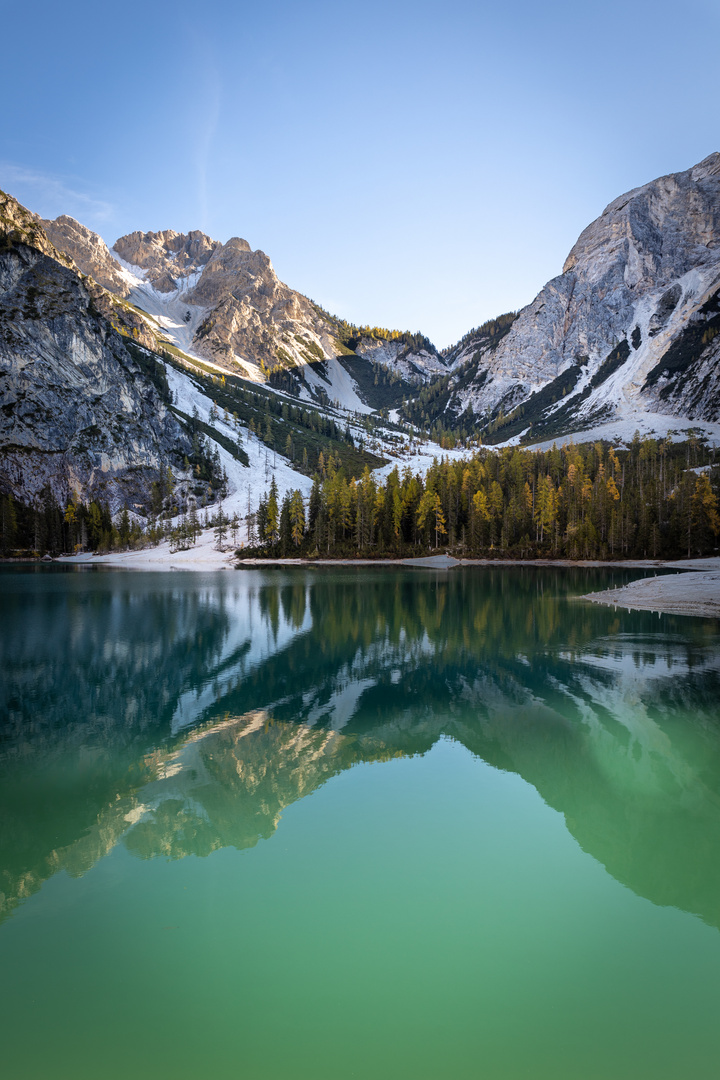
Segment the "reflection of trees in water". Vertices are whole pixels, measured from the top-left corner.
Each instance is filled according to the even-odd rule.
[[[313,581],[309,597],[313,628],[254,670],[216,708],[241,714],[261,704],[273,703],[276,716],[307,720],[323,698],[330,700],[339,680],[374,679],[382,694],[366,689],[352,723],[373,723],[377,713],[392,713],[410,692],[439,707],[452,702],[463,687],[488,678],[512,698],[529,693],[580,718],[582,701],[588,698],[587,681],[577,663],[589,649],[602,660],[614,654],[652,675],[662,661],[679,673],[671,684],[676,707],[713,709],[718,676],[688,677],[706,659],[715,639],[700,624],[666,617],[659,634],[657,617],[649,613],[632,613],[632,635],[621,634],[622,617],[612,609],[574,601],[573,595],[598,585],[597,572],[578,570],[515,569],[456,572],[442,576],[388,572],[321,576]],[[303,577],[295,586],[268,584],[259,595],[266,611],[282,600],[284,611],[305,608],[307,581]],[[618,684],[619,673],[598,664],[594,677],[612,688]],[[670,684],[655,680],[663,702]],[[392,673],[398,681],[393,690]]]
[[[3,677],[0,687],[0,755],[8,756],[22,740],[25,752],[47,751],[53,744],[65,750],[70,742],[85,746],[95,740],[99,746],[130,743],[152,729],[152,738],[164,735],[177,696],[187,685],[199,685],[208,667],[221,652],[229,628],[224,588],[183,587],[167,575],[152,575],[149,581],[143,575],[83,574],[16,575],[14,587],[4,588],[3,611],[12,633],[3,633]]]
[[[243,787],[236,756],[214,756],[213,792],[223,791],[254,839],[267,833],[280,808],[325,781],[324,758],[290,754],[280,733],[322,740],[335,732],[297,727],[297,721],[316,718],[330,726],[337,685],[368,681],[332,755],[333,771],[373,756],[424,752],[442,734],[451,735],[489,763],[519,773],[563,814],[574,836],[619,879],[659,903],[673,903],[720,923],[720,877],[713,854],[720,839],[719,789],[718,675],[706,662],[716,642],[716,626],[665,617],[660,636],[652,613],[621,614],[568,599],[568,576],[565,572],[505,571],[448,575],[434,580],[379,572],[359,585],[352,575],[314,582],[309,595],[313,628],[257,669],[222,704],[240,709],[254,702],[274,702],[275,726],[261,753],[264,783],[272,785],[272,799]],[[300,627],[308,590],[304,579],[295,585],[266,586],[288,618],[294,609]],[[597,576],[578,571],[571,591],[592,589]],[[241,759],[248,761],[260,736],[254,735],[241,745]],[[217,842],[243,846],[243,840],[222,828]],[[622,693],[630,678],[636,679],[630,705]],[[255,828],[262,807],[273,808]],[[208,810],[204,828],[217,815]]]
[[[49,844],[51,823],[34,820],[52,769],[24,790],[15,783],[8,804],[14,833],[10,864],[16,868],[7,897],[16,899],[62,866],[80,874],[125,834],[128,848],[142,857],[205,855],[221,847],[247,848],[274,832],[283,809],[355,763],[426,752],[442,734],[451,736],[492,765],[516,772],[536,787],[549,804],[564,813],[569,830],[615,877],[656,902],[676,904],[720,925],[720,868],[715,854],[720,837],[720,751],[717,670],[710,662],[717,644],[717,624],[639,613],[626,614],[571,599],[608,581],[593,572],[518,568],[442,575],[375,570],[286,573],[262,576],[256,602],[278,650],[248,669],[235,654],[223,656],[225,686],[202,713],[205,725],[148,754],[158,740],[154,717],[144,716],[124,734],[123,712],[108,710],[108,773],[92,761],[66,777],[76,803],[65,798],[60,841]],[[114,626],[132,640],[128,611],[146,612],[139,633],[139,659],[121,654],[113,667],[121,681],[151,681],[157,674],[149,652],[155,635],[178,668],[158,687],[139,687],[134,691],[144,710],[165,699],[163,717],[168,718],[177,689],[203,685],[221,655],[229,621],[242,617],[242,602],[231,611],[218,595],[190,588],[162,590],[144,607],[135,597],[115,599],[112,620],[107,596],[98,606],[99,623],[84,640],[92,684],[103,663],[95,654]],[[88,731],[95,732],[91,688],[79,691],[89,705]],[[125,773],[124,786],[115,786],[120,759]],[[76,731],[68,737],[73,747],[84,741]],[[279,637],[282,625],[295,633]]]

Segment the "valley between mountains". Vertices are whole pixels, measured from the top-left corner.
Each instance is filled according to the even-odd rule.
[[[710,554],[717,483],[713,448],[720,438],[720,154],[714,153],[691,169],[646,183],[614,200],[581,234],[561,270],[526,308],[491,319],[440,351],[422,333],[353,325],[278,280],[269,256],[237,236],[222,244],[200,232],[132,232],[108,247],[102,238],[69,216],[46,220],[0,193],[0,493],[3,499],[3,547],[59,551],[161,540],[184,522],[185,534],[174,547],[190,547],[209,520],[227,523],[217,542],[236,544],[276,539],[258,526],[258,514],[298,493],[306,530],[314,488],[339,475],[350,488],[368,477],[380,492],[402,474],[428,478],[441,458],[461,476],[463,461],[535,448],[591,443],[604,449],[581,465],[591,485],[606,483],[609,469],[623,500],[634,436],[664,448],[690,437],[694,445],[676,479],[690,473],[683,512],[694,534],[705,529],[707,547],[687,554]],[[562,511],[562,476],[543,460],[538,472],[523,464],[529,493],[525,529],[530,545],[565,529],[557,555],[618,555],[607,518],[602,538],[570,546],[573,510]],[[473,510],[461,519],[448,505],[440,471],[435,486],[444,523],[428,501],[418,539],[419,509],[414,505],[415,546],[465,545]],[[617,531],[620,552],[652,555],[653,537],[672,518],[674,490],[665,476],[648,539],[630,549]],[[481,547],[505,551],[520,543],[521,524],[483,532]],[[341,523],[351,546],[363,536],[356,502]],[[540,508],[543,469],[554,485],[555,511]],[[496,512],[510,515],[513,494],[498,474],[504,504]],[[398,519],[394,536],[410,544],[411,525]]]

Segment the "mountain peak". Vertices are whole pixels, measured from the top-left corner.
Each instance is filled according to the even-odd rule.
[[[66,253],[56,250],[44,227],[46,223],[36,214],[30,211],[9,194],[0,190],[0,239],[6,249],[16,243],[22,243],[35,249],[65,265],[72,265],[72,261]]]
[[[110,252],[106,244],[101,237],[69,215],[61,215],[54,220],[43,219],[42,224],[49,239],[57,249],[70,256],[82,273],[88,275],[105,288],[122,296],[127,294],[128,288],[120,267]]]
[[[596,279],[605,272],[608,260],[624,262],[625,282],[632,288],[656,285],[659,279],[670,280],[680,276],[699,263],[715,259],[708,253],[720,240],[720,154],[714,153],[692,168],[653,180],[618,197],[609,204],[600,216],[583,231],[570,252],[563,268],[563,275],[574,269],[590,274]]]
[[[224,250],[229,250],[227,249],[238,251],[251,252],[252,250],[250,245],[245,239],[237,237],[231,237],[224,246]]]
[[[504,438],[523,432],[559,434],[610,425],[639,412],[680,415],[714,422],[720,405],[720,340],[716,340],[720,299],[720,154],[715,152],[690,169],[657,178],[618,197],[578,237],[559,276],[549,281],[529,306],[522,310],[498,345],[487,344],[482,356],[473,355],[477,376],[452,404],[458,413],[469,406],[476,415],[514,414],[513,426],[503,423]]]
[[[170,292],[177,288],[179,280],[204,267],[222,245],[197,229],[186,234],[168,230],[157,232],[146,232],[136,231],[119,238],[113,246],[113,251],[125,262],[146,272],[144,278],[162,292]]]

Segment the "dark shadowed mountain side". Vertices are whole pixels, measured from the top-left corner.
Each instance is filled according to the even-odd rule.
[[[53,248],[36,218],[8,196],[0,195],[0,487],[20,499],[34,503],[45,488],[64,506],[71,496],[102,499],[116,506],[146,503],[152,481],[170,464],[179,464],[191,448],[190,439],[168,407],[167,385],[162,368],[125,341],[110,323],[115,307],[110,295],[94,284],[83,280],[70,260]]]

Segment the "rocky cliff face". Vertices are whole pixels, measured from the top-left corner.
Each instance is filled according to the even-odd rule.
[[[223,245],[201,232],[135,232],[120,238],[110,252],[98,236],[65,216],[45,223],[51,238],[91,281],[86,282],[96,308],[118,329],[159,352],[168,342],[228,371],[261,381],[271,376],[285,391],[363,411],[398,408],[427,384],[441,379],[423,408],[448,427],[448,419],[463,414],[462,426],[496,442],[517,436],[527,441],[562,436],[650,413],[716,422],[720,415],[720,155],[714,153],[690,170],[655,180],[618,198],[580,235],[562,270],[523,311],[493,320],[469,334],[441,357],[421,335],[377,333],[341,322],[280,281],[267,255],[236,236]],[[39,251],[49,241],[39,220],[28,214],[24,222],[6,222]]]
[[[477,415],[491,415],[526,405],[526,417],[539,428],[556,412],[560,425],[609,418],[630,410],[678,411],[708,419],[718,418],[720,391],[715,360],[717,349],[705,333],[715,316],[720,276],[720,154],[715,153],[690,170],[655,180],[614,200],[597,220],[585,229],[567,258],[562,274],[548,283],[498,343],[469,341],[453,357],[458,376],[472,360],[477,370],[470,384],[457,392],[452,403],[456,411],[468,408]],[[685,345],[668,366],[664,358],[692,325],[703,325],[691,349]],[[556,401],[537,401],[537,394],[558,379]],[[691,389],[704,379],[705,391],[700,401]],[[683,394],[681,383],[690,387],[690,396]]]
[[[53,220],[40,219],[44,232],[56,250],[61,251],[71,258],[80,271],[84,274],[91,277],[104,288],[122,297],[128,296],[130,285],[117,262],[100,236],[67,215],[63,215]]]
[[[403,339],[386,341],[375,339],[371,337],[363,337],[355,349],[357,355],[368,360],[374,364],[378,364],[398,374],[409,383],[426,383],[435,377],[447,374],[447,365],[440,355],[424,347],[412,348]]]
[[[47,485],[62,504],[73,494],[86,498],[101,497],[114,507],[146,502],[150,483],[167,464],[189,450],[189,440],[163,400],[161,383],[149,359],[147,369],[140,368],[95,301],[108,295],[82,280],[69,259],[54,248],[36,219],[15,201],[3,195],[0,210],[0,485],[24,501],[33,501]]]
[[[253,251],[246,240],[236,237],[223,244],[198,231],[183,234],[167,230],[159,232],[134,232],[117,240],[112,251],[136,273],[135,290],[130,296],[142,307],[156,298],[148,295],[148,288],[164,297],[164,305],[170,310],[175,300],[187,310],[181,317],[192,327],[191,347],[202,355],[232,370],[239,360],[269,368],[295,366],[326,359],[335,353],[331,343],[331,329],[309,300],[279,281],[269,258],[261,250]]]
[[[63,266],[74,267],[72,259],[65,253],[56,249],[49,239],[38,216],[25,208],[12,197],[4,192],[0,191],[0,250],[5,252],[20,244],[26,245],[54,259]]]
[[[204,269],[197,283],[187,296],[188,302],[206,307],[208,314],[198,327],[195,341],[211,358],[228,362],[239,356],[256,364],[261,362],[269,368],[277,366],[289,367],[323,359],[334,354],[331,328],[307,298],[280,282],[267,255],[259,250],[253,251],[244,239],[232,238],[225,244],[217,247]]]

